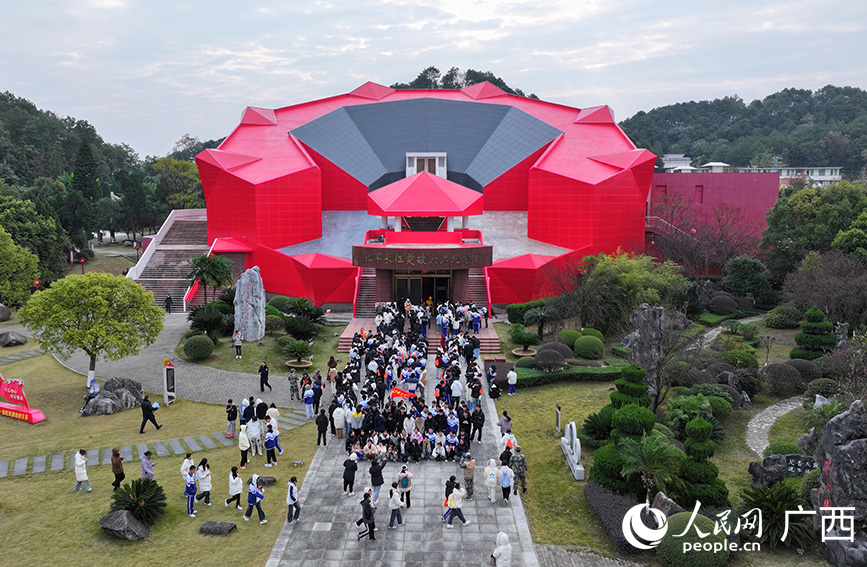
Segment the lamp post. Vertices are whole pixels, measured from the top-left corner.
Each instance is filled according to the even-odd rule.
[[[79,260],[80,266],[81,264],[81,270],[83,276],[85,272],[84,271],[85,258],[83,257],[82,256]]]

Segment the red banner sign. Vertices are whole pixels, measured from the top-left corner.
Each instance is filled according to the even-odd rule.
[[[30,408],[25,395],[22,382],[16,379],[6,381],[0,374],[0,396],[12,403],[0,402],[0,415],[11,417],[17,419],[31,423],[37,423],[46,419],[43,413],[39,410]]]

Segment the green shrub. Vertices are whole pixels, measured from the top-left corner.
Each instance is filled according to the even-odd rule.
[[[92,260],[95,256],[94,251],[88,248],[84,248],[74,253],[74,261],[78,264],[83,257],[86,262]]]
[[[723,321],[733,318],[734,314],[726,315],[720,315],[709,312],[705,311],[707,312],[702,312],[699,316],[699,323],[706,326],[711,327],[715,326],[719,324]]]
[[[564,381],[613,381],[620,377],[622,367],[613,366],[601,367],[588,367],[569,365],[563,370],[556,372],[545,372],[532,368],[517,368],[518,382],[519,387],[528,387],[537,386]]]
[[[789,354],[790,358],[795,358],[808,360],[813,361],[817,360],[823,356],[823,352],[819,351],[814,351],[806,349],[800,347],[796,347],[791,350]]]
[[[573,352],[571,348],[559,342],[549,342],[540,346],[536,351],[540,353],[544,351],[551,350],[558,352],[564,359],[564,360],[573,357]]]
[[[759,364],[755,355],[745,350],[735,349],[722,352],[719,355],[720,361],[730,364],[738,368],[757,369],[759,368]]]
[[[292,298],[284,296],[275,296],[269,301],[267,305],[277,309],[282,313],[288,313],[290,309],[290,301]]]
[[[591,328],[585,328],[581,330],[582,336],[591,336],[595,337],[601,341],[604,341],[603,333],[595,329]]]
[[[804,477],[793,476],[782,479],[784,480],[779,482],[788,488],[800,497],[801,497],[800,490],[803,478]],[[812,508],[810,503],[809,505],[810,500],[803,500],[803,498],[801,503],[808,509]]]
[[[798,346],[790,352],[790,358],[802,358],[808,360],[814,360],[822,356],[826,351],[830,351],[836,343],[836,338],[833,332],[833,325],[827,321],[825,315],[821,310],[814,306],[804,313],[805,322],[801,326],[801,331],[795,335],[795,341]]]
[[[630,349],[622,346],[618,344],[614,344],[610,346],[610,348],[612,353],[617,356],[623,358],[628,358],[630,353]]]
[[[545,304],[545,300],[540,299],[524,303],[520,303],[508,304],[506,307],[507,316],[509,321],[513,323],[522,323],[524,320],[524,315],[527,310],[544,306]]]
[[[583,336],[575,342],[574,349],[575,354],[578,356],[589,359],[599,359],[603,357],[604,351],[604,345],[602,341],[596,337],[592,336]]]
[[[296,339],[289,335],[283,335],[275,339],[281,350],[288,344]]]
[[[685,436],[685,428],[688,423],[697,417],[706,418],[711,416],[711,408],[710,403],[702,394],[691,396],[678,396],[670,399],[666,407],[665,418],[666,423],[679,438]]]
[[[713,428],[710,422],[701,418],[696,418],[687,423],[685,428],[685,432],[688,437],[696,441],[701,442],[705,441],[709,439]]]
[[[781,543],[786,546],[807,549],[814,539],[812,527],[812,515],[789,514],[787,539],[781,540],[787,520],[786,511],[797,510],[798,505],[802,504],[799,494],[783,483],[776,483],[770,486],[760,486],[756,488],[747,488],[742,493],[742,501],[738,508],[738,513],[744,513],[755,508],[760,511],[763,525],[761,537],[753,529],[742,530],[742,535],[750,536],[754,541],[758,541],[764,547],[773,550]]]
[[[582,336],[582,332],[575,330],[568,329],[560,332],[557,336],[557,341],[565,345],[571,349],[574,344],[576,340]]]
[[[693,394],[692,388],[684,386],[675,386],[670,389],[670,393],[672,397],[683,396],[688,396]]]
[[[286,303],[286,313],[298,317],[305,317],[316,324],[320,323],[326,312],[322,307],[317,307],[311,299],[304,297],[291,297]]]
[[[524,351],[527,351],[530,346],[538,344],[540,341],[540,336],[536,333],[525,331],[521,331],[511,335],[511,338],[514,343],[522,346]]]
[[[716,419],[723,419],[731,415],[732,411],[733,411],[732,406],[726,399],[718,396],[709,396],[706,398],[710,401],[711,407],[711,412]]]
[[[805,332],[800,332],[795,335],[795,342],[802,348],[810,350],[820,350],[825,349],[830,350],[836,343],[836,336],[828,334],[826,335],[812,334]]]
[[[697,394],[702,394],[705,396],[714,396],[722,398],[730,404],[734,401],[730,394],[722,389],[718,384],[700,383],[692,387],[690,393],[694,395]]]
[[[737,328],[737,332],[742,336],[743,336],[745,340],[750,341],[756,339],[758,335],[759,327],[755,324],[749,323],[740,324]]]
[[[163,488],[153,480],[140,478],[123,485],[112,493],[111,511],[128,510],[138,520],[150,526],[155,524],[158,518],[166,512],[166,498]]]
[[[306,316],[294,316],[292,317],[287,317],[284,322],[284,327],[287,333],[298,340],[309,341],[313,339],[319,334],[321,327]]]
[[[726,536],[725,532],[714,533],[715,525],[714,521],[702,515],[696,515],[694,522],[694,528],[689,530],[683,537],[674,537],[685,531],[691,519],[691,512],[681,512],[668,517],[668,530],[656,548],[657,557],[665,567],[722,567],[729,560],[730,552],[726,546],[722,552],[716,552],[712,550],[713,544],[717,544],[721,547],[726,543]],[[686,543],[701,545],[711,543],[711,550],[692,551],[684,553],[683,548]],[[708,536],[701,539],[695,527]]]
[[[822,378],[828,378],[837,380],[845,376],[849,370],[849,365],[846,359],[840,355],[830,354],[814,360],[821,372]]]
[[[277,316],[271,315],[266,315],[265,320],[265,333],[272,334],[277,333],[284,329],[284,322],[283,318]]]
[[[661,433],[667,437],[670,440],[674,438],[674,433],[666,426],[658,422],[653,425],[653,430]]]
[[[803,359],[791,359],[783,362],[784,363],[797,369],[804,383],[808,383],[823,377],[822,376],[822,372],[819,366],[815,362]]]
[[[603,441],[608,439],[613,428],[613,412],[607,411],[601,411],[587,416],[581,429],[584,436],[598,442]]]
[[[515,367],[520,368],[533,368],[534,357],[525,356],[518,359],[516,363],[515,362]]]
[[[630,382],[641,384],[645,384],[646,371],[641,367],[635,364],[631,364],[623,368],[622,375],[624,379]]]
[[[775,329],[791,329],[798,328],[803,318],[803,312],[790,304],[786,305],[782,305],[772,310],[765,314],[764,322],[767,327]]]
[[[625,378],[621,378],[615,381],[615,386],[619,392],[632,398],[641,398],[647,395],[648,388],[646,384],[640,383],[635,383],[630,381]],[[621,376],[623,376],[624,372],[621,372]]]
[[[282,323],[287,317],[283,312],[276,308],[271,305],[266,305],[265,309],[265,313],[266,317],[269,316],[273,316],[279,318]]]
[[[838,383],[833,380],[825,378],[822,378],[811,381],[808,385],[804,395],[804,400],[803,405],[806,407],[811,407],[815,404],[816,396],[821,395],[826,398],[830,398],[838,393]]]
[[[292,360],[299,361],[303,358],[308,357],[312,352],[312,348],[308,342],[303,340],[293,340],[287,342],[282,351],[288,360]]]
[[[809,503],[811,502],[811,490],[818,489],[821,485],[821,480],[820,478],[821,470],[817,467],[802,477],[800,477],[801,480],[801,484],[798,490],[799,495],[804,502]]]
[[[198,335],[189,338],[184,344],[184,352],[187,357],[192,360],[203,360],[207,358],[213,353],[214,347],[213,341],[205,335]]]
[[[680,475],[685,481],[695,484],[712,484],[719,475],[719,468],[712,462],[707,460],[697,461],[690,459],[684,459],[680,465]]]
[[[634,404],[627,404],[614,412],[612,423],[614,429],[624,435],[634,436],[638,437],[652,430],[656,419],[654,414],[647,408]],[[615,434],[612,430],[612,438]]]
[[[713,456],[715,452],[715,446],[714,442],[710,440],[698,441],[688,437],[684,442],[684,452],[692,459],[697,462],[705,461]]]
[[[769,444],[763,451],[763,457],[768,457],[774,455],[805,454],[802,448],[794,443],[787,441],[778,441]]]
[[[696,502],[700,502],[703,508],[710,509],[726,507],[730,506],[729,496],[729,492],[724,482],[721,479],[717,478],[710,483],[702,483],[688,484],[683,491],[683,500],[686,504],[687,508],[692,509]]]
[[[760,372],[769,391],[775,394],[793,394],[802,391],[803,387],[803,381],[799,372],[792,366],[782,363],[773,363],[764,367]]]
[[[589,473],[588,479],[601,485],[618,494],[642,497],[646,494],[646,490],[638,477],[625,478],[620,474],[625,463],[617,446],[613,442],[596,449],[593,454],[593,464]]]
[[[563,369],[566,365],[565,359],[561,353],[553,349],[547,349],[549,350],[539,351],[533,359],[532,367],[547,372],[552,372]]]
[[[735,299],[730,296],[718,294],[711,298],[707,308],[713,313],[719,315],[728,315],[737,310],[737,303]]]
[[[752,400],[762,389],[762,383],[759,379],[756,374],[751,372],[752,373],[745,373],[739,374],[738,379],[741,388]]]

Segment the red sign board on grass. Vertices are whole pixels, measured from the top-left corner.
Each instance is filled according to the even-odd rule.
[[[46,419],[44,415],[40,410],[30,408],[25,395],[22,382],[18,379],[6,380],[0,374],[0,396],[11,403],[0,402],[0,415],[6,416],[32,423],[42,422]]]

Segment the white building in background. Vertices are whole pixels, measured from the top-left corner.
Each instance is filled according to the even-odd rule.
[[[671,172],[680,168],[691,168],[691,158],[682,154],[665,154],[662,156],[663,166],[663,170],[666,172]]]
[[[841,171],[842,167],[832,166],[806,167],[783,166],[781,167],[751,167],[739,168],[740,172],[754,173],[779,172],[781,186],[786,186],[793,178],[805,176],[808,177],[813,187],[821,186],[825,186],[842,181]]]

